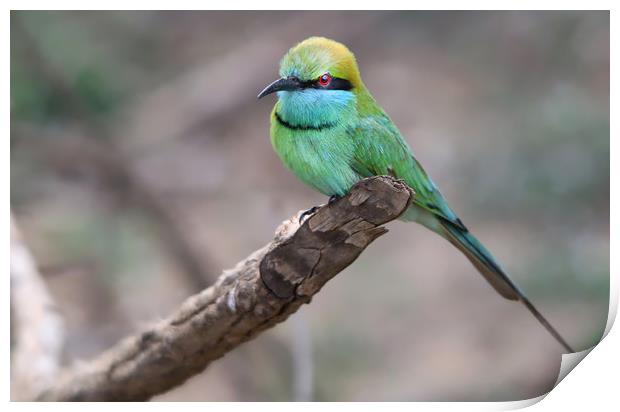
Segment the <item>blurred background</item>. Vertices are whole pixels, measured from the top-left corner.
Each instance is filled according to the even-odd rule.
[[[420,160],[464,222],[479,236],[538,307],[578,350],[590,347],[600,340],[607,319],[609,284],[609,12],[11,12],[11,209],[67,324],[66,363],[89,359],[130,333],[170,313],[185,298],[210,284],[221,272],[269,241],[280,221],[327,199],[303,185],[281,165],[268,140],[269,116],[275,98],[256,100],[257,93],[277,76],[279,59],[289,48],[310,35],[323,35],[346,43],[356,54],[366,85],[395,122]],[[201,374],[155,400],[262,401],[308,399],[326,401],[478,401],[527,399],[545,393],[553,386],[559,370],[561,348],[522,306],[499,298],[462,255],[437,236],[416,225],[392,221],[390,230],[289,320],[225,356]]]

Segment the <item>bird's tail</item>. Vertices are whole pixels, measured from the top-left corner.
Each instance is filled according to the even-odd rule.
[[[504,297],[511,300],[518,300],[522,302],[534,316],[568,352],[575,352],[563,338],[538,310],[534,306],[524,294],[512,281],[503,270],[490,253],[467,229],[458,226],[448,221],[443,220],[440,222],[444,237],[460,250],[472,263],[491,285],[494,289]]]

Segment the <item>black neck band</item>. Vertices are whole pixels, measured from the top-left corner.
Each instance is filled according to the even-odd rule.
[[[310,130],[317,131],[328,129],[335,127],[335,123],[325,123],[317,126],[313,125],[295,125],[290,123],[286,121],[280,116],[278,112],[275,112],[275,116],[278,123],[284,127],[289,128],[287,129],[302,131],[306,131]]]

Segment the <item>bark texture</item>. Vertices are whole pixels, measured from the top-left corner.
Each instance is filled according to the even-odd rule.
[[[326,282],[352,263],[373,240],[388,231],[382,225],[396,218],[406,210],[412,195],[406,185],[389,177],[373,177],[359,182],[347,196],[322,207],[300,226],[297,216],[283,223],[277,230],[274,240],[222,274],[214,285],[186,300],[174,314],[145,331],[122,341],[93,361],[73,370],[66,371],[56,384],[41,394],[38,399],[50,401],[132,401],[145,400],[179,385],[237,346],[287,318],[321,289]]]

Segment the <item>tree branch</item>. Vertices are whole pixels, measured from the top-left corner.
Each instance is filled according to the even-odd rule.
[[[39,400],[54,401],[128,401],[145,400],[179,385],[237,346],[287,318],[321,289],[326,282],[352,263],[373,240],[387,232],[382,225],[396,218],[405,211],[410,201],[411,193],[405,185],[389,177],[374,177],[359,182],[347,196],[321,208],[300,227],[296,216],[280,225],[273,241],[221,275],[215,285],[186,300],[174,314],[144,332],[126,339],[91,362],[75,370],[66,372],[57,383],[39,396]]]

